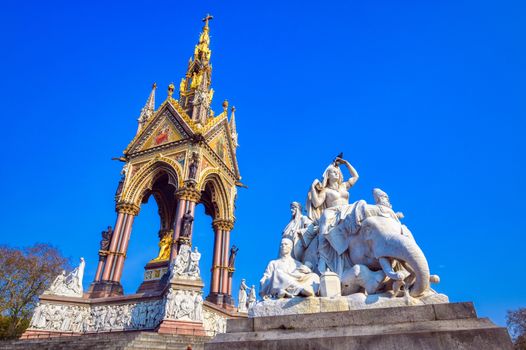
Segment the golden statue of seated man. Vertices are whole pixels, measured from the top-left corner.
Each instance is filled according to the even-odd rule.
[[[159,242],[159,252],[158,256],[154,259],[151,261],[161,261],[168,260],[170,257],[170,249],[172,242],[172,231],[168,231]]]

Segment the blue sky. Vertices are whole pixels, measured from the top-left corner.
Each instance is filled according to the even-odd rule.
[[[95,273],[100,232],[115,221],[113,198],[121,165],[109,159],[120,155],[136,132],[136,120],[154,81],[158,84],[157,105],[165,99],[168,83],[180,81],[201,29],[201,19],[208,11],[216,18],[211,22],[214,108],[218,112],[225,97],[235,107],[239,136],[238,159],[243,180],[250,189],[240,189],[232,241],[240,248],[234,285],[235,292],[241,277],[256,286],[268,260],[275,258],[282,229],[288,223],[290,201],[304,201],[310,184],[341,151],[361,175],[351,194],[351,200],[372,200],[371,189],[378,186],[388,192],[395,209],[405,213],[405,220],[427,257],[432,271],[443,279],[435,289],[448,295],[452,301],[474,301],[479,313],[503,325],[506,310],[526,305],[523,280],[526,225],[524,219],[524,153],[526,57],[526,5],[521,1],[344,1],[327,3],[266,1],[192,2],[27,2],[4,3],[0,17],[0,71],[2,79],[0,94],[3,146],[0,185],[4,200],[0,203],[1,229],[0,243],[23,247],[37,242],[51,242],[70,258],[86,257],[87,269],[84,283],[87,288]],[[133,292],[141,282],[143,265],[156,255],[158,222],[154,200],[143,206],[134,226],[123,277],[126,292]],[[213,236],[208,216],[196,220],[195,243],[203,253],[201,266],[208,292]]]

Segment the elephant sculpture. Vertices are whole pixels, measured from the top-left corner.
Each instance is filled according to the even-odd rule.
[[[350,235],[348,253],[352,265],[363,265],[372,271],[382,270],[387,278],[393,281],[394,289],[399,289],[400,284],[404,284],[412,297],[419,297],[429,289],[430,281],[438,281],[438,276],[431,277],[429,268],[426,258],[407,228],[398,221],[391,217],[375,215],[368,217],[361,222],[361,227],[356,234]],[[344,273],[342,283],[347,279]]]
[[[293,216],[282,237],[291,239],[294,243],[295,256],[304,264],[311,266],[313,271],[322,274],[329,270],[337,274],[340,278],[344,295],[364,291],[369,294],[388,292],[396,296],[402,291],[413,297],[422,297],[430,290],[430,282],[439,282],[438,276],[431,275],[426,258],[407,227],[400,222],[404,214],[393,211],[388,195],[378,188],[372,190],[375,204],[367,204],[363,199],[349,204],[349,189],[355,185],[359,177],[355,168],[340,155],[326,168],[321,181],[316,178],[311,185],[306,204],[307,216],[301,215],[301,206],[296,203]],[[346,180],[339,166],[344,165],[352,176]]]

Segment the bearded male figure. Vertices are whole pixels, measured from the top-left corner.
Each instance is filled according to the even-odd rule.
[[[266,299],[271,297],[278,298],[301,296],[313,296],[317,294],[319,287],[320,280],[318,275],[312,272],[309,267],[292,258],[291,253],[293,246],[293,242],[287,238],[282,238],[280,248],[280,258],[272,261],[268,265],[260,282],[260,296]]]
[[[313,239],[316,237],[318,227],[314,225],[311,219],[302,214],[302,207],[300,203],[296,202],[292,202],[290,206],[292,216],[290,221],[285,228],[282,234],[282,238],[289,238],[293,243],[293,248],[291,255],[293,258],[305,264],[306,263],[311,266],[315,266],[318,260],[317,253],[317,241]]]

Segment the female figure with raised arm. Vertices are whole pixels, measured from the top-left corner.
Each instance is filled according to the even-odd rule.
[[[348,248],[349,238],[344,225],[337,226],[352,210],[354,206],[349,204],[349,189],[357,182],[359,175],[352,165],[340,155],[328,166],[323,175],[323,183],[317,179],[312,183],[307,202],[308,216],[314,220],[318,220],[319,230],[318,238],[319,252],[318,270],[322,273],[329,269],[341,276],[345,267],[350,264],[347,256],[343,254]],[[345,181],[339,165],[345,165],[351,175],[349,179]]]

